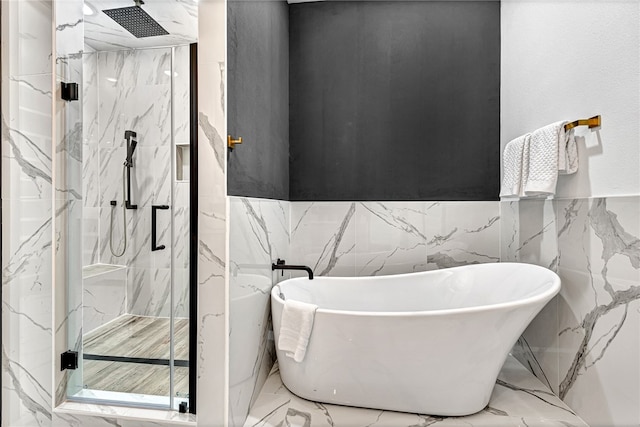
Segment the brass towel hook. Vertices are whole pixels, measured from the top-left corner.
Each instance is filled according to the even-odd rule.
[[[228,135],[227,142],[228,148],[233,149],[236,144],[242,144],[242,137],[238,137],[237,139],[232,139],[232,135]]]

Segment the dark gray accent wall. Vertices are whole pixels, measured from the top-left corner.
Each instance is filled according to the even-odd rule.
[[[289,38],[288,7],[286,1],[232,1],[228,1],[228,42],[228,61],[227,70],[228,82],[228,131],[234,138],[240,136],[244,139],[228,156],[228,195],[288,200],[289,194]]]
[[[290,200],[498,200],[499,185],[500,67],[500,2],[371,1],[367,2],[327,1],[290,5]]]

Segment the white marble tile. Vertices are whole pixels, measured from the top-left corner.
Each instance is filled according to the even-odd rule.
[[[427,255],[428,269],[443,268],[475,263],[496,262],[500,260],[500,210],[499,202],[437,202],[435,203],[428,203],[425,209],[428,217],[426,234],[427,240]]]
[[[53,14],[52,2],[44,0],[28,1],[4,2],[2,13],[10,27],[2,31],[8,35],[7,39],[9,74],[13,76],[22,76],[52,73],[51,67],[52,31],[51,26]]]
[[[11,77],[9,83],[8,103],[9,111],[3,111],[5,131],[2,136],[4,141],[2,177],[3,181],[3,198],[51,198],[52,173],[51,124],[52,117],[51,104],[51,74],[43,74],[33,76]]]
[[[428,203],[422,202],[365,202],[356,204],[356,251],[356,276],[369,276],[412,272],[425,270],[427,265],[426,250],[427,239],[426,232],[429,213],[426,209]]]
[[[558,259],[555,205],[552,200],[521,200],[517,202],[501,202],[501,261],[532,263],[556,270]],[[524,364],[547,386],[557,393],[559,384],[558,371],[558,335],[549,331],[556,331],[558,323],[558,299],[556,298],[549,302],[532,322],[514,347],[513,352],[516,358]]]
[[[168,317],[170,314],[170,309],[171,273],[170,269],[144,268],[129,267],[127,281],[127,303],[128,307],[127,312],[131,314],[146,316],[153,316]]]
[[[82,146],[82,195],[84,206],[96,208],[100,206],[100,164],[98,144],[94,143],[91,144],[87,143]]]
[[[97,144],[99,139],[99,126],[98,111],[99,105],[98,52],[86,52],[82,58],[82,95],[83,133],[83,143],[88,144]]]
[[[198,277],[198,362],[198,424],[215,426],[227,424],[228,415],[225,378],[227,350],[221,343],[225,342],[229,329],[225,319],[225,301],[228,297],[228,278],[227,227],[228,207],[226,197],[226,146],[222,136],[227,134],[224,96],[226,87],[226,79],[224,75],[226,42],[224,34],[226,25],[226,3],[214,0],[201,0],[198,4],[199,37],[198,48],[198,76],[209,76],[198,81],[198,94],[199,182],[207,185],[199,185]]]
[[[98,82],[100,101],[98,114],[100,127],[99,138],[100,143],[115,146],[124,146],[124,130],[132,130],[136,132],[139,146],[168,146],[171,135],[170,125],[171,99],[171,55],[169,49],[151,49],[138,51],[102,52],[98,53]]]
[[[173,90],[174,116],[174,139],[177,144],[189,143],[189,109],[180,106],[188,106],[190,101],[189,81],[190,47],[187,45],[174,47],[174,85]]]
[[[229,352],[230,356],[229,379],[230,386],[229,417],[229,424],[233,426],[243,425],[252,399],[261,387],[273,362],[274,349],[271,334],[269,292],[273,282],[283,278],[280,274],[271,272],[271,263],[278,258],[289,259],[289,202],[262,199],[229,197],[230,211],[229,229],[230,237],[230,275],[229,279],[230,293],[230,321]]]
[[[2,339],[3,409],[3,420],[13,426],[47,425],[51,417],[52,387],[52,358],[51,343],[53,338],[52,315],[52,219],[51,200],[29,199],[3,200],[3,223],[6,231],[3,235],[3,290],[2,297],[3,335]]]
[[[83,278],[82,282],[83,296],[82,304],[83,314],[83,333],[86,334],[125,313],[127,309],[127,268],[125,267],[119,269],[88,277]]]
[[[55,12],[55,21],[56,26],[55,33],[57,59],[82,54],[84,46],[84,23],[83,4],[76,0],[57,0],[54,2]]]
[[[287,261],[292,264],[302,264],[311,267],[315,274],[319,276],[354,276],[356,261],[356,202],[296,202],[291,204],[291,251],[293,258]]]
[[[640,397],[640,370],[637,361],[640,356],[640,335],[638,314],[640,294],[640,225],[637,219],[640,215],[640,204],[637,197],[558,201],[558,221],[559,273],[563,281],[558,307],[559,313],[559,366],[560,374],[559,395],[591,425],[631,425],[640,422],[636,403]]]
[[[499,376],[488,406],[481,412],[465,417],[446,417],[423,415],[332,405],[313,402],[302,399],[294,395],[283,386],[276,364],[245,423],[245,427],[291,425],[314,426],[347,426],[356,425],[394,427],[409,426],[459,426],[463,425],[474,426],[581,426],[587,425],[518,362],[512,358],[508,358]]]

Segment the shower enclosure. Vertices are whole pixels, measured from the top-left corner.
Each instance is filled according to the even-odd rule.
[[[132,29],[124,27],[101,5],[114,2],[92,1],[89,5],[95,16],[85,16],[83,53],[78,57],[68,57],[62,79],[79,83],[79,100],[67,100],[63,109],[70,138],[76,139],[75,149],[65,151],[57,167],[67,187],[74,187],[75,200],[59,207],[60,213],[57,228],[65,237],[58,252],[65,257],[59,276],[67,285],[67,351],[61,355],[61,367],[66,370],[66,399],[194,411],[190,403],[195,387],[190,337],[194,329],[190,322],[190,250],[191,233],[190,202],[193,189],[190,180],[191,134],[190,100],[192,89],[193,30],[179,32],[160,19],[164,33],[135,35],[132,30],[145,31],[136,20]],[[192,17],[197,20],[197,2],[166,1],[156,3],[145,12],[140,5],[132,6],[136,14],[125,16],[130,21],[139,17],[190,17],[184,28],[194,26]],[[122,2],[130,8],[133,2]]]

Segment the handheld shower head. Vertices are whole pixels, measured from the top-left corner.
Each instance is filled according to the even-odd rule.
[[[128,145],[127,152],[127,161],[130,162],[132,161],[132,157],[136,147],[137,143],[137,141],[135,140],[131,140],[130,144]]]
[[[125,137],[127,145],[127,153],[125,162],[125,166],[131,167],[133,164],[132,162],[133,154],[137,145],[137,140],[135,139],[137,136],[136,132],[127,130],[125,132]]]

